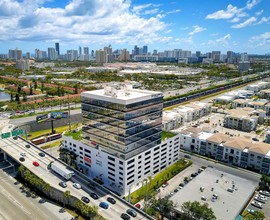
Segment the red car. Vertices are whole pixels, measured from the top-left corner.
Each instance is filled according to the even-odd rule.
[[[39,163],[36,161],[35,162],[34,160],[33,165],[37,167],[39,166]]]
[[[135,203],[135,207],[139,209],[141,208],[141,206],[138,202],[136,205]]]

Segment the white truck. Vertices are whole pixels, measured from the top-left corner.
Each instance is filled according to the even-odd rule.
[[[74,172],[70,170],[69,170],[62,164],[56,161],[52,162],[50,164],[51,171],[52,170],[67,180],[69,180],[74,174]]]

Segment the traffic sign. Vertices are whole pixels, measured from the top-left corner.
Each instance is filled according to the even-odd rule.
[[[20,135],[24,133],[23,130],[19,129],[17,130],[12,131],[12,136],[16,136]]]
[[[5,133],[2,133],[1,136],[2,139],[9,138],[11,135],[11,133],[9,132]]]

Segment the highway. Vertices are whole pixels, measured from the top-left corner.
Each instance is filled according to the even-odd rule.
[[[60,207],[53,204],[45,201],[44,203],[39,203],[40,199],[39,197],[35,198],[31,197],[30,194],[20,188],[22,184],[15,184],[16,180],[6,173],[1,170],[0,173],[0,219],[6,220],[15,219],[25,220],[34,219],[44,220],[53,219],[59,219],[67,220],[72,218],[72,216],[66,212],[62,213],[59,212]]]
[[[25,161],[21,163],[33,173],[41,178],[46,182],[58,189],[64,191],[69,190],[72,195],[80,199],[83,196],[87,196],[90,200],[89,205],[98,207],[98,211],[104,218],[109,219],[120,219],[120,215],[125,212],[130,207],[113,195],[109,195],[101,190],[97,189],[93,192],[98,193],[99,199],[95,200],[90,197],[89,194],[92,191],[86,186],[87,182],[80,177],[76,175],[69,181],[67,183],[67,188],[64,189],[57,184],[62,180],[53,173],[48,170],[47,167],[50,162],[55,161],[50,155],[46,154],[46,157],[40,157],[39,154],[41,150],[33,146],[27,148],[24,146],[28,143],[20,139],[14,140],[12,137],[7,139],[0,139],[0,148],[7,153],[14,159],[18,161],[20,157],[20,153],[26,153]],[[102,201],[106,201],[109,196],[115,198],[116,202],[115,206],[110,204],[109,209],[105,210],[99,207],[99,203]],[[76,189],[72,186],[74,182],[80,183],[82,186],[81,190]],[[137,217],[132,219],[148,219],[137,212]],[[36,168],[32,163],[36,160],[40,165]]]

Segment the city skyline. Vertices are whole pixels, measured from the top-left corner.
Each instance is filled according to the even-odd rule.
[[[194,0],[175,2],[150,1],[146,2],[141,0],[124,1],[120,0],[106,0],[101,3],[97,0],[71,1],[23,1],[4,1],[0,0],[1,10],[0,22],[4,24],[1,28],[0,49],[2,55],[10,49],[20,48],[24,52],[32,52],[37,48],[43,50],[54,46],[56,42],[60,43],[61,52],[71,49],[88,46],[90,50],[96,50],[102,48],[106,45],[112,45],[113,49],[127,48],[130,52],[135,45],[141,46],[148,45],[148,52],[156,49],[160,51],[178,48],[194,52],[199,50],[204,53],[215,50],[219,50],[224,53],[229,50],[237,52],[246,52],[250,54],[264,54],[269,53],[270,35],[268,31],[270,20],[270,13],[264,10],[267,6],[267,0],[251,0],[236,2],[226,0],[213,3],[209,0],[205,1],[202,5]]]

